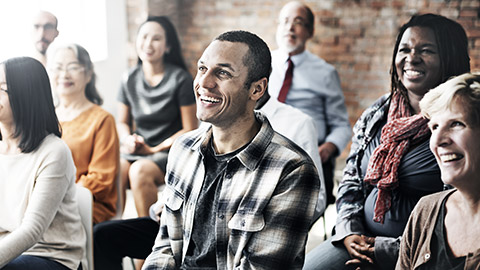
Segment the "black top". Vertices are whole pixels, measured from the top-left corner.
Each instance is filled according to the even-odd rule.
[[[196,204],[195,216],[192,231],[191,239],[188,250],[185,257],[182,269],[203,269],[205,270],[216,269],[216,241],[215,228],[219,196],[222,186],[223,175],[229,161],[237,154],[244,149],[246,145],[233,152],[222,155],[217,155],[213,147],[212,141],[210,141],[208,149],[205,156],[204,162],[206,172],[205,179]]]
[[[441,269],[460,270],[464,269],[466,258],[466,256],[458,257],[454,257],[447,242],[444,224],[445,216],[445,205],[448,195],[443,201],[440,210],[440,212],[436,221],[435,226],[434,233],[432,237],[431,244],[431,251],[433,256],[426,266],[421,269]]]
[[[383,224],[375,222],[373,220],[375,205],[378,193],[376,186],[369,193],[364,204],[364,212],[366,229],[373,235],[378,236],[397,237],[402,235],[410,214],[420,198],[426,195],[443,190],[443,183],[440,176],[440,171],[434,156],[429,147],[429,140],[427,139],[415,147],[413,147],[402,157],[400,165],[398,169],[399,187],[392,191],[392,204],[390,210],[385,213],[385,218]],[[363,175],[364,179],[369,160],[373,152],[380,144],[381,130],[380,127],[374,137],[366,149],[361,163]],[[386,124],[386,119],[381,123],[382,127]]]

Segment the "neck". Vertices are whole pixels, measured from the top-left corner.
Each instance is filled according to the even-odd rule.
[[[303,53],[305,51],[305,47],[302,47],[298,48],[292,51],[288,52],[287,52],[290,57],[293,56]]]
[[[67,95],[61,95],[60,98],[60,103],[58,107],[58,108],[70,110],[74,110],[83,108],[91,103],[86,97],[84,93],[82,92],[78,92],[80,93],[76,93]]]
[[[480,220],[480,193],[478,187],[471,188],[471,187],[465,190],[459,190],[456,192],[458,195],[458,200],[461,207],[465,212],[467,216],[478,216]]]
[[[423,96],[416,95],[408,91],[407,90],[409,101],[409,103],[413,110],[414,115],[415,114],[418,114],[420,111],[419,103]]]
[[[14,138],[13,136],[15,128],[16,127],[12,124],[8,124],[0,123],[0,131],[2,139],[0,141],[0,153],[3,154],[17,154],[21,152],[21,151],[18,146],[19,144],[19,138]]]
[[[35,51],[33,57],[34,58],[43,64],[44,68],[46,65],[47,58],[46,60],[46,55],[36,50]]]
[[[232,152],[240,148],[252,140],[259,131],[261,126],[261,124],[257,122],[253,114],[251,118],[243,121],[236,121],[235,123],[231,123],[226,127],[212,126],[213,138],[213,142],[216,153],[220,154],[224,154]]]

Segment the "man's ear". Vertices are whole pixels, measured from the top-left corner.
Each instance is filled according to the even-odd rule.
[[[251,99],[255,101],[259,100],[264,94],[268,86],[268,79],[265,77],[263,77],[263,78],[257,81],[252,83],[251,88]]]

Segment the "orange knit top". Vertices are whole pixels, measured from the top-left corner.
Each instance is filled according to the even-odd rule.
[[[60,122],[63,131],[62,138],[67,144],[71,150],[76,168],[76,183],[80,182],[92,192],[94,200],[93,213],[94,224],[111,219],[116,214],[117,187],[116,182],[119,167],[119,141],[116,129],[115,121],[112,115],[104,110],[99,105],[94,105],[70,121]]]

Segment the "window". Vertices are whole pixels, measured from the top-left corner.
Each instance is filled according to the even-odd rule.
[[[55,43],[78,43],[88,50],[93,61],[101,61],[108,58],[107,39],[106,0],[17,0],[13,1],[0,1],[0,61],[16,56],[32,55],[34,50],[32,35],[33,27],[32,20],[34,15],[40,10],[45,10],[51,12],[58,18],[59,24],[58,23],[59,36],[56,38]]]

